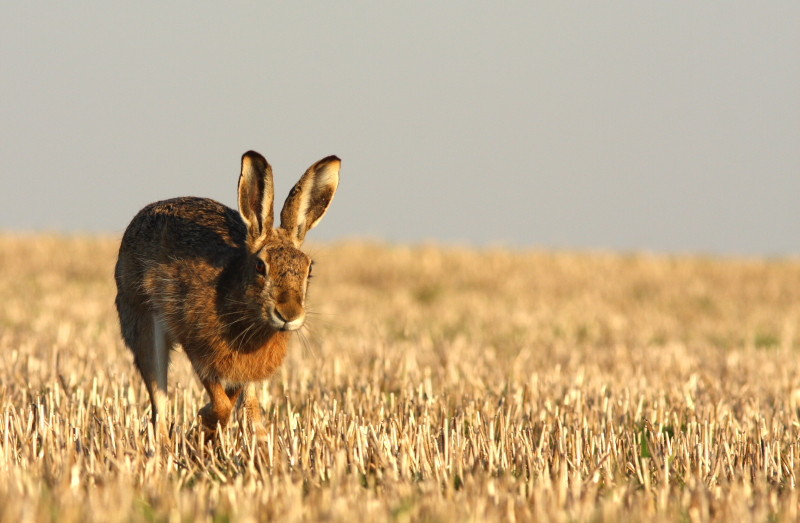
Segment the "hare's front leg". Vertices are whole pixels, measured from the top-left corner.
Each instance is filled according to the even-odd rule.
[[[203,422],[208,433],[213,434],[217,422],[224,427],[230,416],[231,411],[241,397],[246,422],[250,422],[259,442],[266,440],[267,432],[263,424],[261,410],[256,395],[256,383],[250,383],[246,385],[232,385],[224,388],[224,396],[227,397],[227,403],[220,392],[221,384],[210,383],[204,383],[212,398],[211,402],[203,407],[200,412]]]
[[[253,429],[259,442],[267,441],[267,431],[263,423],[261,409],[256,394],[256,383],[248,383],[245,388],[242,404],[247,418],[252,424]]]
[[[211,401],[200,409],[199,413],[206,433],[211,437],[216,435],[217,426],[224,428],[227,424],[234,405],[241,389],[232,389],[229,391],[224,387],[220,381],[212,379],[204,379],[202,382],[210,397]]]

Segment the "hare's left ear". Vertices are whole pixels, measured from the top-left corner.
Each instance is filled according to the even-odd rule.
[[[294,244],[299,247],[302,243],[307,232],[318,224],[327,211],[338,186],[341,160],[335,156],[329,156],[319,161],[310,167],[291,190],[284,204],[281,214],[281,228],[287,231]]]

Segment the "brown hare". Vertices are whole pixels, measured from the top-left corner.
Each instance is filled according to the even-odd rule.
[[[214,435],[218,425],[224,428],[237,401],[241,402],[259,437],[265,436],[254,383],[269,377],[283,361],[290,332],[299,329],[305,321],[305,300],[312,261],[300,248],[307,232],[319,223],[329,206],[338,187],[340,160],[333,155],[312,165],[291,190],[282,208],[280,228],[273,228],[273,179],[271,167],[262,155],[250,150],[242,156],[238,190],[238,212],[208,198],[185,197],[155,202],[142,209],[133,219],[123,235],[115,271],[117,290],[116,302],[123,339],[132,352],[150,396],[154,427],[160,435],[169,437],[166,421],[167,377],[170,349],[181,344],[212,401],[198,411],[207,434]]]

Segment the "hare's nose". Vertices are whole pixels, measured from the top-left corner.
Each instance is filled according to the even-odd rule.
[[[292,300],[276,304],[274,311],[278,320],[283,323],[282,328],[285,330],[295,330],[301,327],[305,318],[305,313],[302,307],[298,301]]]

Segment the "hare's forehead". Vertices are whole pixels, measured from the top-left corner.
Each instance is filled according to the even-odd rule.
[[[310,257],[302,251],[290,244],[274,244],[265,246],[261,253],[264,259],[272,266],[276,266],[306,268],[304,267],[311,262]]]

